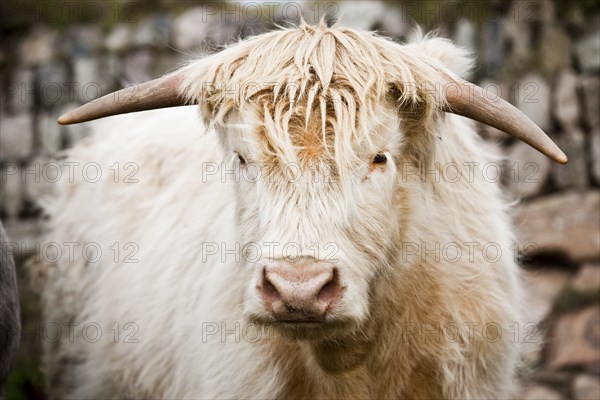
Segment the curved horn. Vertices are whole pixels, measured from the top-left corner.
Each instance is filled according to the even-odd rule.
[[[499,97],[492,99],[485,95],[483,88],[460,79],[445,74],[446,80],[443,90],[448,106],[444,111],[460,115],[478,121],[496,128],[505,132],[528,144],[548,157],[561,164],[567,163],[568,158],[552,140],[531,120],[515,107]]]
[[[62,125],[74,124],[93,120],[109,116],[140,111],[186,105],[185,101],[180,95],[179,88],[182,77],[177,74],[173,74],[114,92],[85,104],[59,117],[58,123]]]

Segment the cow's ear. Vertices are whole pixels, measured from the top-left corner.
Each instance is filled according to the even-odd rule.
[[[469,79],[475,63],[474,56],[470,50],[459,46],[447,39],[432,36],[431,34],[425,35],[418,33],[407,45],[426,56],[437,60],[461,78],[465,79]]]

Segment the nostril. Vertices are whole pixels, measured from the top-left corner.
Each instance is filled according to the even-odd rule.
[[[263,271],[262,284],[260,289],[264,299],[272,302],[280,299],[280,295],[278,291],[268,278],[266,268]]]
[[[341,286],[339,280],[339,275],[336,268],[334,268],[332,273],[331,278],[321,289],[317,295],[317,300],[321,303],[323,303],[329,306],[341,297]]]

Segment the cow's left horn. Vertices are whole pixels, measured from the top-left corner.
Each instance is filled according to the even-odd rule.
[[[58,123],[63,125],[74,124],[93,120],[109,116],[139,111],[171,107],[181,106],[186,104],[184,99],[180,96],[179,87],[182,77],[178,74],[172,74],[141,84],[128,87],[113,93],[108,94],[102,97],[85,104],[59,117]]]
[[[445,75],[446,80],[443,84],[442,92],[445,96],[448,107],[445,111],[467,117],[499,129],[523,141],[558,163],[563,164],[567,163],[568,158],[554,142],[532,121],[519,110],[498,96],[491,99],[487,96],[484,89],[461,79]]]

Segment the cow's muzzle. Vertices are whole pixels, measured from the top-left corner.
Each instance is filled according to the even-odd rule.
[[[281,322],[317,322],[324,321],[327,314],[341,299],[343,290],[337,269],[330,264],[321,262],[299,263],[281,262],[270,263],[264,267],[262,276],[257,287],[265,307],[275,320]]]

